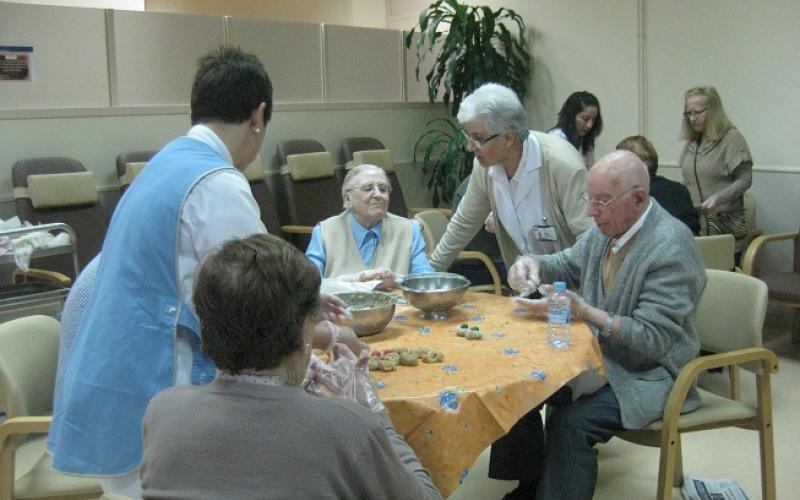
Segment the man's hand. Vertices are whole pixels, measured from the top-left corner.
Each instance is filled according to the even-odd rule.
[[[390,290],[395,284],[396,275],[390,269],[383,267],[371,270],[363,271],[358,275],[358,281],[363,282],[377,280],[381,280],[381,283],[374,287],[379,290]]]
[[[548,298],[536,299],[528,299],[521,297],[513,297],[512,300],[518,306],[526,310],[535,317],[539,319],[547,319],[548,315],[547,304]],[[566,293],[571,299],[571,315],[572,321],[579,321],[584,319],[584,315],[588,306],[580,296],[574,292],[567,290]]]
[[[539,267],[538,261],[532,256],[524,255],[517,258],[516,262],[512,265],[508,272],[508,282],[512,289],[526,294],[536,291],[539,284],[540,284]]]
[[[521,297],[513,297],[512,300],[516,306],[526,310],[530,314],[531,314],[538,319],[547,319],[548,314],[547,305],[547,299],[529,299]]]

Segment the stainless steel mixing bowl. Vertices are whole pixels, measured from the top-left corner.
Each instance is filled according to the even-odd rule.
[[[394,296],[388,293],[377,291],[366,292],[339,293],[335,295],[342,299],[348,310],[352,315],[352,319],[348,324],[358,336],[366,336],[375,334],[383,330],[393,317],[396,305]]]
[[[422,273],[409,275],[398,284],[403,291],[404,295],[409,304],[420,310],[423,319],[445,319],[450,316],[448,310],[460,303],[470,284],[469,280],[462,275],[451,273],[436,272],[432,273]]]

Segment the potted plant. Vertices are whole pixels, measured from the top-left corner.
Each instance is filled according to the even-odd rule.
[[[420,67],[427,56],[435,57],[433,66],[426,76],[429,100],[434,103],[441,92],[441,99],[454,118],[463,98],[485,82],[496,82],[512,88],[522,100],[526,96],[530,72],[530,55],[527,49],[526,27],[524,21],[515,11],[504,8],[494,10],[486,6],[468,6],[453,0],[438,0],[420,13],[418,26],[420,35],[416,43],[417,62],[415,76],[419,80]],[[464,148],[465,140],[455,119],[437,118],[427,123],[425,131],[414,146],[414,161],[416,165],[418,151],[422,152],[423,169],[429,176],[428,186],[432,189],[434,207],[441,201],[449,203],[460,182],[471,172],[473,155]],[[412,48],[416,26],[405,37],[406,48]]]

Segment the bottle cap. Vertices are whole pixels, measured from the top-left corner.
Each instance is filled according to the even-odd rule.
[[[562,281],[557,281],[553,283],[554,292],[558,293],[562,293],[566,291],[566,283]]]

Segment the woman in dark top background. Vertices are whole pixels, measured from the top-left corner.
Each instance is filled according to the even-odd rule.
[[[699,234],[700,228],[697,213],[693,205],[688,189],[682,184],[655,174],[658,168],[658,154],[650,141],[641,135],[636,135],[625,138],[616,146],[616,150],[628,150],[637,155],[645,164],[650,175],[650,195],[656,199],[658,203],[672,215],[686,224],[695,235]]]

